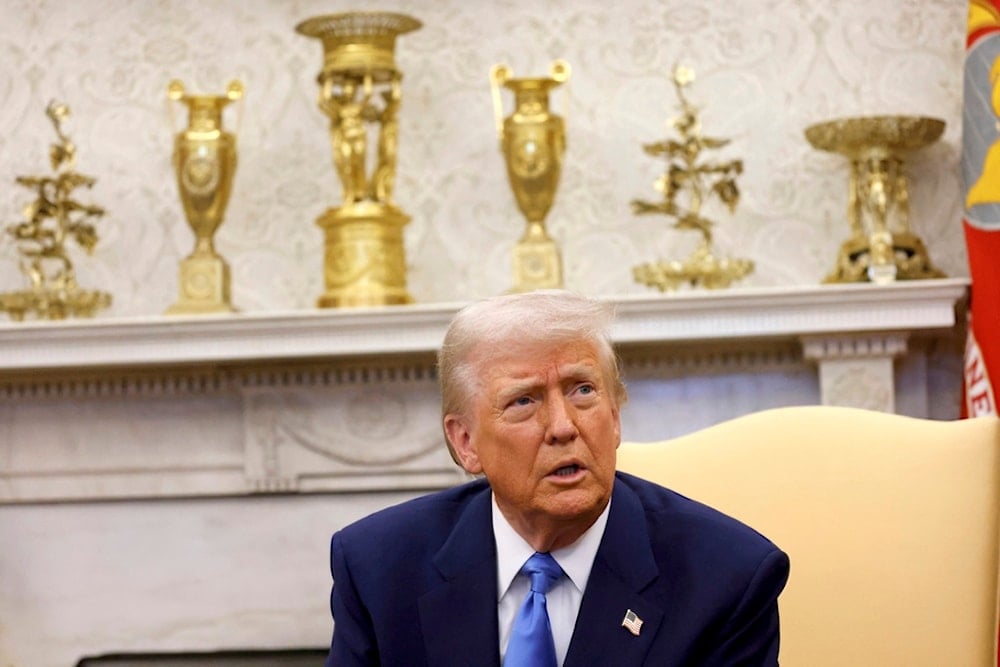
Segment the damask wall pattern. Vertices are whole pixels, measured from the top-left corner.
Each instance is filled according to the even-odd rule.
[[[221,93],[229,80],[239,77],[248,89],[242,112],[227,112],[227,127],[238,130],[239,162],[232,199],[216,244],[233,269],[233,302],[243,311],[311,309],[322,288],[322,236],[314,218],[340,201],[325,120],[315,103],[321,56],[319,43],[294,33],[296,23],[314,15],[361,9],[383,9],[411,14],[425,25],[397,41],[397,62],[404,73],[396,201],[413,218],[405,233],[410,292],[418,302],[462,301],[505,291],[511,284],[510,250],[525,226],[506,180],[494,128],[487,72],[494,63],[507,62],[518,76],[543,75],[554,58],[565,58],[574,70],[569,86],[553,93],[554,108],[567,116],[568,146],[561,186],[546,224],[562,248],[567,287],[597,296],[648,292],[630,278],[633,264],[688,255],[695,239],[669,229],[666,218],[632,216],[629,200],[656,196],[651,186],[663,165],[642,152],[641,144],[667,137],[666,119],[677,111],[669,71],[680,62],[698,73],[689,95],[701,108],[705,132],[733,140],[718,156],[743,159],[742,200],[734,215],[712,208],[719,250],[755,259],[758,270],[741,284],[752,286],[816,284],[831,268],[845,233],[847,161],[811,149],[802,132],[811,123],[842,116],[894,113],[936,116],[948,122],[943,138],[910,161],[913,226],[929,246],[932,260],[950,276],[967,275],[962,233],[959,170],[962,65],[966,3],[954,0],[745,0],[617,0],[403,0],[377,5],[339,0],[83,0],[0,0],[0,223],[17,222],[32,193],[14,184],[15,175],[45,173],[52,130],[43,112],[50,98],[66,101],[73,111],[64,128],[78,146],[77,169],[99,180],[85,198],[106,208],[95,255],[77,262],[81,285],[113,291],[114,305],[101,317],[159,315],[176,299],[178,263],[192,248],[170,161],[173,132],[166,99],[166,83],[178,77],[194,92]],[[14,245],[0,240],[0,291],[22,287]]]

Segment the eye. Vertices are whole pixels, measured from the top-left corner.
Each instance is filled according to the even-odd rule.
[[[583,381],[573,387],[572,391],[568,396],[580,405],[590,405],[599,399],[599,388],[595,383],[591,382]]]
[[[525,406],[530,405],[532,401],[530,397],[525,395],[526,396],[521,396],[513,400],[511,404],[513,406]]]

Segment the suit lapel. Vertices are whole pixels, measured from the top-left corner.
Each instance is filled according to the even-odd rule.
[[[487,488],[471,500],[456,523],[453,531],[433,561],[445,582],[425,593],[418,601],[428,664],[471,665],[492,665],[499,667],[496,553],[492,525],[490,493]]]
[[[648,533],[644,509],[636,494],[616,478],[608,522],[590,574],[565,662],[565,666],[618,664],[637,665],[642,664],[656,634],[664,613],[662,606],[647,600],[640,595],[659,575]],[[643,622],[639,635],[634,635],[621,624],[628,610],[632,610]]]

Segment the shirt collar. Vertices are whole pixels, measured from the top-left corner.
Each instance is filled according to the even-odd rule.
[[[492,504],[492,521],[497,553],[498,591],[498,600],[504,596],[523,565],[534,552],[533,548],[514,530],[497,506],[495,496],[491,492]],[[587,531],[571,545],[553,551],[550,553],[574,585],[583,594],[607,523],[610,507],[610,500],[598,518]]]

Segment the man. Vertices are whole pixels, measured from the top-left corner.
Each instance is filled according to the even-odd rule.
[[[778,644],[777,598],[788,576],[788,558],[765,538],[735,520],[663,488],[614,470],[620,437],[620,407],[626,395],[607,330],[611,319],[609,305],[560,290],[490,298],[461,310],[450,324],[438,359],[444,431],[453,457],[466,471],[484,478],[381,511],[334,534],[331,545],[333,638],[327,665],[623,665],[692,666],[777,665]],[[544,572],[520,571],[538,562]]]

